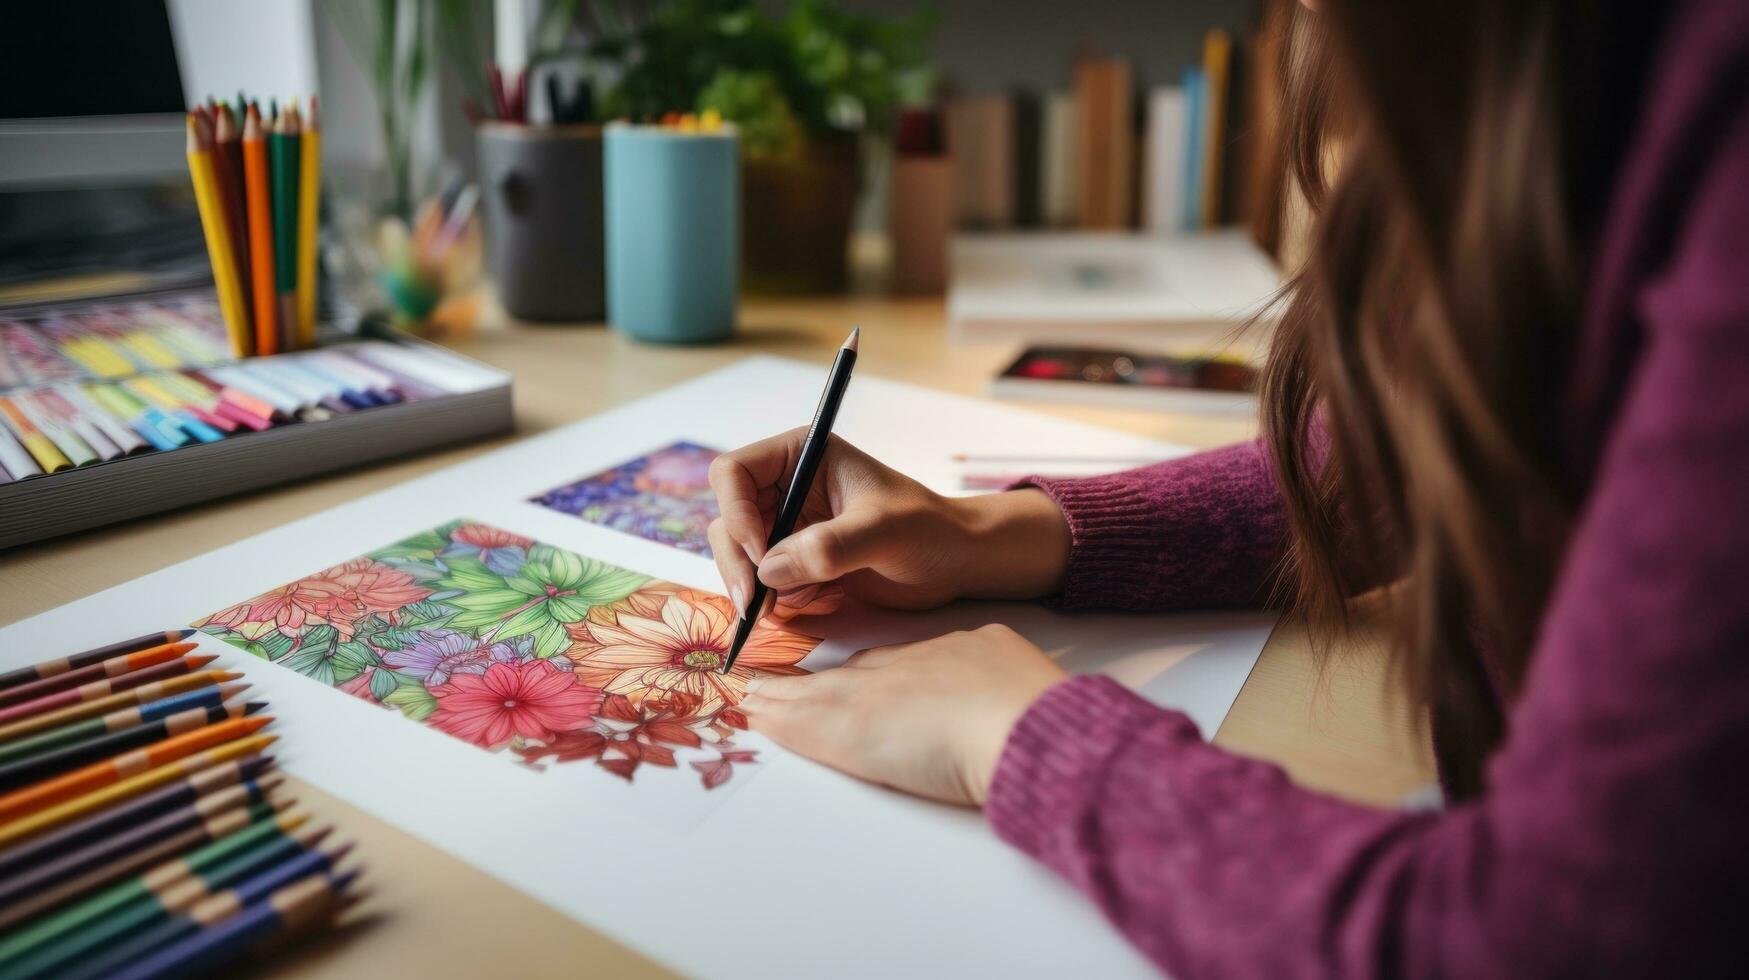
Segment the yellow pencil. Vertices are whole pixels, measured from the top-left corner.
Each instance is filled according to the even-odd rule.
[[[187,121],[187,157],[195,191],[197,205],[204,231],[221,310],[232,343],[233,353],[240,357],[251,354],[250,326],[242,297],[242,288],[236,274],[237,267],[226,217],[220,201],[211,149],[203,133],[199,117],[190,112]]]
[[[299,348],[313,347],[315,324],[316,282],[316,249],[318,230],[318,204],[320,185],[320,135],[317,100],[311,96],[308,119],[304,121],[300,150],[301,158],[299,166],[298,265],[296,293],[297,301],[297,336]]]
[[[256,735],[234,741],[146,771],[78,797],[0,825],[0,848],[12,843],[160,786],[186,777],[217,764],[256,754],[276,740],[277,735]]]
[[[35,460],[45,473],[55,473],[72,467],[73,463],[54,444],[28,417],[6,398],[0,397],[0,418]]]

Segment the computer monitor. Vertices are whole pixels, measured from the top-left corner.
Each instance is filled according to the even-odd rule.
[[[183,112],[187,105],[168,6],[162,2],[95,0],[52,0],[8,4],[6,29],[0,32],[0,68],[6,80],[0,87],[0,190],[79,188],[150,181],[185,171]]]

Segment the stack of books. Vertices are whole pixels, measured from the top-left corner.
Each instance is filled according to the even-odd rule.
[[[949,151],[954,159],[959,226],[964,230],[1069,229],[1100,231],[1139,229],[1157,233],[1187,233],[1234,223],[1251,224],[1261,244],[1273,251],[1271,212],[1277,207],[1280,149],[1273,120],[1279,87],[1275,67],[1280,33],[1274,22],[1240,40],[1224,29],[1209,30],[1203,42],[1201,63],[1185,70],[1178,82],[1141,91],[1132,64],[1118,57],[1084,57],[1076,63],[1070,90],[1036,97],[1028,93],[971,95],[948,101],[944,111]]]

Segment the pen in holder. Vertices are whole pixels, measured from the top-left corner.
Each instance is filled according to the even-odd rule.
[[[739,281],[739,147],[732,126],[688,127],[615,124],[606,128],[604,157],[606,194],[608,317],[613,328],[642,341],[677,344],[708,343],[727,339],[735,325]]]

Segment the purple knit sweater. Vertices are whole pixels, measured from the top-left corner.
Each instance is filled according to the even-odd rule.
[[[1567,461],[1588,488],[1503,745],[1488,762],[1485,794],[1435,814],[1358,807],[1293,785],[1277,767],[1208,746],[1183,714],[1155,707],[1099,676],[1066,680],[1033,705],[1007,741],[986,813],[1000,836],[1063,874],[1156,964],[1180,976],[1697,976],[1742,971],[1743,914],[1749,910],[1749,1],[1695,0],[1671,13],[1645,81],[1592,253],[1586,314],[1560,400]],[[1283,548],[1284,524],[1268,465],[1257,445],[1243,445],[1105,478],[1033,481],[1061,505],[1074,539],[1062,601],[1070,608],[1174,609],[1254,603]]]

